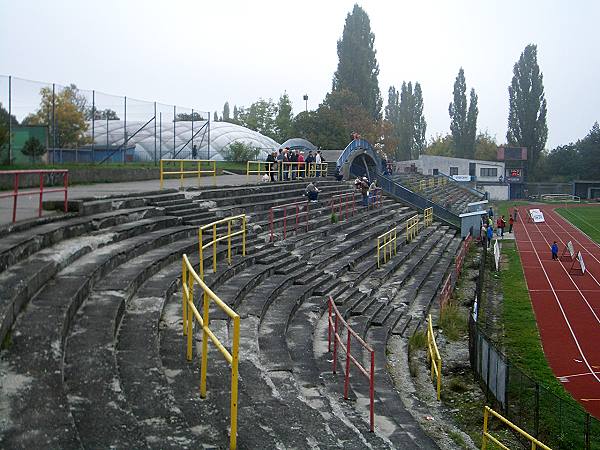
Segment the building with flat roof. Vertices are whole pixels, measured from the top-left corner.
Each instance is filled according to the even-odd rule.
[[[430,155],[420,155],[418,160],[402,161],[395,163],[395,169],[400,172],[411,171],[417,172],[427,175],[437,175],[442,174],[453,177],[456,181],[489,182],[497,182],[504,179],[505,166],[503,162],[495,161],[485,161],[473,159],[451,157]]]

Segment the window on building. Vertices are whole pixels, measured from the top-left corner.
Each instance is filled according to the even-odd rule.
[[[480,176],[483,177],[497,177],[497,168],[480,168]]]
[[[435,168],[437,169],[433,169],[432,172],[432,174],[435,176],[439,175],[439,169]]]
[[[458,175],[458,167],[450,167],[449,170],[449,176]]]

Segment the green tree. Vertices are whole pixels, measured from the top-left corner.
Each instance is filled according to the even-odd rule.
[[[344,143],[336,148],[344,148],[351,139],[351,132],[357,132],[372,144],[375,144],[380,138],[378,121],[373,121],[368,111],[360,105],[357,94],[345,89],[341,89],[327,94],[325,99],[318,109],[329,109],[331,114],[336,115],[343,126],[345,134]]]
[[[177,113],[175,121],[203,121],[205,120],[201,114],[195,111],[196,112],[190,113]]]
[[[218,116],[217,111],[214,111],[213,120],[213,122],[217,122],[219,121],[219,117]]]
[[[327,107],[321,106],[315,111],[301,112],[294,117],[292,124],[293,135],[303,137],[319,147],[331,149],[343,149],[347,145],[349,137],[345,129],[340,116]]]
[[[279,98],[277,109],[277,114],[275,118],[275,132],[277,137],[276,141],[283,142],[292,137],[292,106],[288,95],[285,91]]]
[[[265,100],[261,98],[257,101],[251,104],[249,108],[239,111],[239,120],[241,125],[258,132],[271,138],[276,139],[277,137],[275,130],[275,116],[277,112],[277,108],[271,99]]]
[[[537,62],[537,45],[530,44],[526,46],[518,61],[513,67],[513,77],[509,89],[509,109],[507,138],[509,145],[524,147],[528,147],[528,172],[530,176],[534,176],[537,163],[541,153],[544,149],[547,139],[548,130],[546,121],[547,105],[544,92],[543,77]]]
[[[223,109],[222,120],[226,122],[229,122],[230,120],[230,110],[229,103],[226,101],[224,104]]]
[[[432,138],[429,144],[425,149],[423,153],[429,155],[455,157],[455,148],[452,135],[448,134],[444,135],[438,134]]]
[[[337,51],[339,60],[337,69],[333,78],[332,91],[347,90],[357,95],[359,104],[366,110],[372,120],[377,122],[381,117],[382,100],[378,82],[379,68],[374,47],[375,37],[371,30],[369,17],[361,7],[355,4],[352,12],[347,15],[342,37],[337,43]]]
[[[494,137],[492,136],[486,131],[486,132],[478,134],[475,140],[474,158],[478,160],[493,161],[497,161],[497,152],[498,146]]]
[[[79,93],[75,85],[72,84],[53,95],[51,88],[45,87],[40,90],[40,107],[37,112],[28,116],[23,120],[23,124],[30,125],[50,125],[50,142],[55,143],[57,148],[72,148],[91,143],[91,138],[85,134],[89,127],[85,119],[87,105],[85,97]],[[52,120],[53,102],[54,96],[54,121]]]
[[[586,137],[577,143],[578,151],[581,158],[581,169],[573,172],[571,179],[600,180],[600,126],[596,121]]]
[[[421,86],[419,82],[416,82],[414,87],[413,98],[413,147],[411,150],[411,156],[413,159],[417,159],[419,155],[423,152],[426,145],[426,139],[425,137],[427,124],[423,113],[424,105]]]
[[[233,120],[236,122],[238,122],[239,118],[239,111],[237,106],[235,105],[234,104],[233,115]]]
[[[231,143],[221,151],[225,161],[244,162],[251,160],[255,160],[260,152],[260,149],[248,144],[240,141],[236,141]]]
[[[400,95],[394,86],[390,86],[388,93],[388,100],[385,109],[384,140],[386,153],[398,160],[402,159],[399,147],[400,117]]]
[[[466,158],[474,158],[477,134],[478,102],[478,97],[473,87],[470,92],[470,98],[466,124],[466,131],[464,147],[464,153]]]
[[[30,157],[32,163],[40,156],[44,154],[46,150],[45,146],[35,137],[31,135],[25,142],[22,149],[23,154]]]
[[[119,116],[117,115],[116,111],[108,108],[103,110],[100,110],[90,107],[86,109],[85,116],[86,121],[91,121],[93,116],[95,121],[102,120],[120,120]]]
[[[452,133],[454,144],[456,147],[456,156],[464,158],[472,158],[475,151],[475,144],[477,124],[478,109],[477,104],[477,96],[474,89],[471,89],[470,96],[470,101],[467,106],[466,89],[466,82],[463,69],[461,66],[455,81],[453,91],[453,101],[449,106],[449,113],[451,120],[450,128]]]
[[[398,135],[399,141],[398,148],[399,160],[409,160],[412,156],[414,145],[414,100],[412,82],[403,82],[400,93],[399,116]]]
[[[14,115],[9,115],[8,111],[3,107],[2,103],[0,103],[0,164],[9,164],[8,157],[8,147],[10,135],[9,131],[10,129],[10,123],[13,126],[18,126],[18,121]]]

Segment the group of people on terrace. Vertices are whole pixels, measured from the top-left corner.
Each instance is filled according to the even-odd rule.
[[[377,182],[375,178],[371,183],[366,176],[362,177],[357,177],[354,183],[355,189],[361,192],[362,198],[362,202],[363,206],[367,206],[370,204],[375,203],[378,189]]]
[[[480,238],[484,246],[489,247],[493,238],[494,232],[494,212],[491,205],[486,214],[482,215],[480,234]],[[504,230],[507,224],[504,215],[499,215],[496,219],[495,226],[496,232],[498,237],[504,237]],[[515,207],[512,214],[509,218],[508,223],[509,228],[507,233],[512,233],[513,226],[517,218],[517,208]]]
[[[320,150],[313,153],[311,149],[305,157],[304,151],[297,149],[292,149],[286,147],[270,153],[265,160],[269,165],[269,169],[270,181],[285,181],[299,179],[312,175],[318,177],[325,175],[322,164],[326,162]],[[309,171],[314,170],[314,172]]]

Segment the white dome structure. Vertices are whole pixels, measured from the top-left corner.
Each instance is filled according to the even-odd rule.
[[[126,146],[128,150],[134,148],[134,160],[141,161],[154,160],[156,142],[156,152],[157,158],[174,158],[182,159],[191,158],[193,145],[197,147],[197,159],[223,160],[223,150],[233,142],[243,142],[261,150],[257,159],[264,160],[268,153],[281,147],[272,139],[257,132],[236,124],[225,122],[210,122],[210,152],[209,154],[207,122],[203,121],[177,121],[174,128],[172,121],[156,125],[156,141],[154,122],[128,121],[125,128],[125,122],[121,120],[99,120],[94,123],[93,137],[96,146],[107,148],[117,148],[123,144],[125,135],[129,137]],[[87,136],[92,137],[92,125],[90,121]]]

